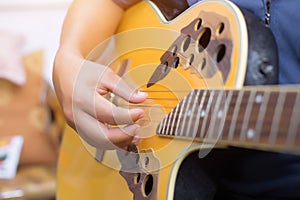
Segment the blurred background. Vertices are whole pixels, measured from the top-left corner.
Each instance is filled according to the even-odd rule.
[[[60,35],[64,17],[72,1],[70,0],[1,0],[0,3],[0,199],[30,199],[51,200],[55,199],[56,183],[56,173],[60,143],[65,125],[65,121],[53,89],[52,78],[52,70],[54,58],[58,48]]]
[[[46,78],[47,81],[51,83],[51,78],[53,61],[56,49],[57,49],[58,45],[61,28],[65,14],[72,0],[0,0],[0,31],[8,31],[12,33],[21,36],[24,40],[20,50],[24,55],[39,50],[43,50],[44,54],[44,58],[43,63],[44,67],[43,74]]]

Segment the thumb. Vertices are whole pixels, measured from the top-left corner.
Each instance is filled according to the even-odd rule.
[[[128,125],[122,128],[113,128],[109,130],[109,134],[107,136],[110,142],[117,146],[121,148],[129,145],[133,142],[135,142],[135,143],[139,141],[139,137],[136,134],[138,133],[140,126],[137,124],[130,124],[132,125]]]

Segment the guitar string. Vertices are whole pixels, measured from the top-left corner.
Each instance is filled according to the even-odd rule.
[[[186,92],[190,92],[193,90],[171,90],[173,91],[167,90],[139,90],[142,92],[154,92],[152,93],[161,92],[173,92],[171,93],[177,92],[175,93],[181,92],[185,93]]]
[[[201,89],[200,88],[196,89],[198,88],[190,90],[172,90],[174,91],[166,90],[140,90],[141,92],[154,93],[172,93],[173,95],[183,93],[187,93],[189,94],[192,90],[203,90]],[[148,97],[147,100],[166,100],[164,101],[176,100],[180,101],[184,98],[166,98]],[[240,90],[230,89],[226,89],[224,90],[226,91],[248,91],[250,92],[254,90],[256,91],[260,91],[259,89],[255,88],[248,88],[246,89]],[[300,92],[299,89],[295,88],[290,88],[290,90],[287,90],[287,91],[299,93]],[[273,88],[276,90],[270,90],[275,92],[278,91],[279,91],[280,87],[278,88]],[[268,88],[268,90],[262,90],[263,91],[268,91],[272,88]],[[131,104],[134,105],[143,105],[141,104]],[[215,91],[213,90],[209,90],[209,88],[208,91]],[[204,90],[208,90],[207,89],[203,89]],[[225,89],[222,89],[219,90],[223,90]],[[111,94],[113,93],[108,93]]]
[[[148,122],[156,122],[160,123],[162,121],[158,121],[149,119],[142,119],[144,118],[140,119],[139,121]],[[196,116],[192,116],[188,118],[191,120],[198,119]],[[156,118],[158,116],[162,116],[158,114],[152,114],[151,116]],[[179,120],[183,119],[183,117],[178,117],[177,120]],[[209,115],[210,117],[211,118],[216,115],[211,114],[213,115]],[[215,110],[214,114],[218,113],[216,111]],[[225,118],[227,117],[225,116],[224,116]],[[166,116],[165,114],[164,116]]]
[[[180,97],[176,98],[172,98],[170,97],[166,98],[160,97],[147,97],[145,101],[149,100],[166,101],[177,101],[179,102],[183,100],[187,95],[186,95],[181,98]],[[153,105],[142,103],[138,104],[132,103],[127,102],[127,104],[118,104],[118,106],[124,106],[126,105],[130,107],[143,107],[147,108],[148,107],[152,107]],[[152,91],[148,91],[146,92],[160,93],[158,92],[167,93],[173,93],[173,91],[167,91],[161,90],[163,91],[158,90],[154,90]],[[240,91],[239,93],[243,91],[246,92],[253,92],[253,90],[238,90]],[[181,90],[180,90],[175,92],[179,93],[177,92],[181,92],[183,93],[187,91]],[[290,92],[296,93],[300,93],[300,91],[292,91]],[[225,90],[228,91],[236,91],[234,90]],[[211,90],[211,92],[213,91],[215,90]],[[256,90],[259,91],[261,90]],[[276,92],[275,90],[274,92]],[[168,108],[167,106],[166,108]],[[125,100],[124,101],[125,103]]]
[[[150,122],[155,122],[159,123],[162,121],[158,121],[150,119],[143,119],[143,118],[137,121]],[[151,118],[152,117],[156,119],[158,117],[162,116],[162,114],[151,114]],[[197,119],[197,118],[196,114],[193,114],[188,118],[192,120]],[[160,109],[160,107],[158,106],[142,106],[145,107]],[[185,117],[179,117],[178,115],[177,120],[180,120],[184,118]],[[216,112],[212,109],[208,109],[210,110],[207,112],[211,113],[210,112],[212,113],[213,111]],[[168,108],[171,109],[175,109],[175,105],[174,107],[169,106]],[[208,114],[207,116],[213,117],[213,116]],[[163,114],[163,116],[166,116],[166,114]],[[134,105],[130,105],[133,107],[134,107]],[[169,111],[169,113],[167,115],[171,113]],[[162,107],[165,108],[167,107]],[[217,117],[216,115],[215,117]]]
[[[151,102],[147,104],[147,103],[140,104],[128,103],[126,101],[126,104],[119,104],[118,106],[129,108],[138,107],[138,108],[142,108],[161,109],[173,109],[179,104],[172,102],[174,103],[164,104],[163,106],[157,105],[153,105],[153,102],[151,105]],[[181,98],[160,98],[150,97],[152,98],[147,98],[147,100],[153,100],[168,101],[177,101],[179,102],[185,97]],[[154,90],[150,91],[146,91],[155,93],[159,92],[166,93],[172,93],[175,91],[163,90]],[[159,123],[161,121],[157,121],[149,119],[150,120],[145,119],[141,119],[140,121],[147,122],[155,122]],[[160,116],[162,116],[158,114],[152,114],[153,117]],[[186,92],[183,90],[178,90],[175,92]],[[233,91],[231,90],[230,90],[228,91]],[[193,116],[192,118],[194,118]],[[125,100],[124,101],[125,103]]]

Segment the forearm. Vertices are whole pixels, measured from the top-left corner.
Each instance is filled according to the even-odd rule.
[[[60,46],[55,59],[53,73],[53,83],[58,98],[62,106],[67,121],[74,129],[79,130],[79,134],[92,144],[98,146],[109,148],[116,148],[111,143],[122,148],[137,140],[134,135],[124,134],[123,129],[116,128],[111,129],[105,125],[106,123],[114,125],[118,122],[125,124],[132,124],[125,128],[129,133],[134,133],[138,126],[132,123],[143,117],[144,113],[142,109],[136,108],[130,109],[116,108],[112,103],[107,101],[102,95],[108,92],[113,92],[117,95],[130,102],[139,103],[144,101],[147,97],[147,93],[138,92],[121,80],[119,76],[105,66],[92,61],[89,54],[95,47],[115,33],[122,16],[124,8],[116,4],[111,0],[74,0],[74,1],[65,19],[60,42]],[[116,84],[120,90],[115,90]],[[85,61],[87,57],[90,61]],[[98,128],[101,124],[101,129]]]
[[[60,50],[65,50],[73,52],[81,55],[85,58],[93,48],[102,41],[106,39],[111,36],[115,32],[123,13],[122,9],[111,0],[74,0],[68,12],[63,25],[60,43]]]
[[[66,15],[62,29],[60,44],[54,63],[53,76],[53,83],[58,97],[63,107],[68,120],[72,122],[72,111],[71,107],[72,103],[72,93],[75,81],[84,60],[92,50],[95,47],[102,41],[110,37],[116,30],[123,13],[123,10],[111,0],[74,0]]]

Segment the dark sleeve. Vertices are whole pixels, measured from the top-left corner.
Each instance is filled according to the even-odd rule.
[[[114,2],[118,5],[123,9],[125,10],[129,7],[142,0],[111,0]]]

